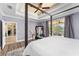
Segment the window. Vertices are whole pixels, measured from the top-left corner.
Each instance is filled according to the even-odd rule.
[[[60,18],[62,19],[58,19],[52,20],[52,35],[63,36],[64,34],[64,18]],[[49,37],[51,34],[51,28],[50,24],[51,26],[51,22],[50,20],[48,24],[49,26]]]

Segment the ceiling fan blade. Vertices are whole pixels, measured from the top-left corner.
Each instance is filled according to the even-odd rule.
[[[42,9],[49,9],[51,7],[42,7]]]
[[[39,4],[38,8],[41,8],[42,7],[42,3],[39,3]],[[35,13],[39,10],[37,8],[37,10],[33,13]]]
[[[42,7],[42,3],[39,3],[39,7],[38,5],[39,8]]]
[[[38,9],[34,12],[35,14],[38,10]]]

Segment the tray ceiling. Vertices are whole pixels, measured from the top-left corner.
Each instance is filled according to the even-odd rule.
[[[39,4],[41,3],[31,3],[31,4],[42,10],[46,12],[48,10],[52,8],[57,4],[55,3],[42,3],[41,7],[39,8]],[[43,13],[39,10],[35,13],[34,13],[37,9],[33,7],[29,6],[28,7],[28,11],[38,15],[42,14]],[[50,7],[47,9],[42,9],[42,7]]]

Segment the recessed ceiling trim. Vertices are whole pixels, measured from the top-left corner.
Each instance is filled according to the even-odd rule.
[[[39,10],[44,13],[50,16],[50,14],[44,11],[33,5],[29,3],[27,4],[34,8]]]
[[[74,9],[79,7],[79,5],[77,6],[75,6],[66,10],[60,12],[52,15],[53,16],[54,16],[61,13]]]

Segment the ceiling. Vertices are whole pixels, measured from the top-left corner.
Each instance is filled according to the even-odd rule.
[[[39,8],[39,4],[41,3],[30,3],[33,5],[42,10],[46,12],[48,10],[52,8],[56,5],[58,4],[56,3],[42,3],[41,8]],[[34,13],[37,9],[33,7],[29,6],[28,8],[29,12],[30,12]],[[39,15],[42,14],[42,13],[39,9],[35,14]],[[48,9],[42,9],[42,7],[51,7]]]
[[[10,17],[11,16],[11,17],[17,17],[17,18],[20,17],[21,18],[21,17],[24,17],[24,15],[23,15],[24,13],[22,13],[22,15],[17,14],[17,11],[19,12],[17,9],[19,9],[19,8],[17,8],[17,4],[16,3],[0,3],[0,12],[2,14],[2,16],[9,16]],[[23,10],[23,11],[25,11]],[[19,5],[20,6],[20,5]],[[21,13],[21,12],[20,13]]]
[[[0,11],[3,15],[8,16],[19,17],[23,17],[24,19],[25,15],[25,4],[23,3],[1,3],[0,6],[0,10],[2,11]],[[38,9],[38,12],[34,13],[35,9],[36,11],[37,9],[30,6],[28,6],[28,9],[29,17],[36,19],[38,19],[41,14],[42,16],[42,14]],[[43,2],[42,7],[50,7],[50,10],[52,8],[58,4],[56,3],[44,3]],[[30,3],[33,5],[37,7],[38,7],[39,3]],[[49,10],[49,9],[43,9],[39,8],[44,11],[45,11],[45,12]]]
[[[73,4],[67,3],[44,3],[43,2],[42,7],[49,7],[51,8],[47,9],[38,8],[44,11],[49,14],[49,15],[46,14],[44,13],[42,13],[39,11],[35,13],[33,12],[37,10],[37,9],[30,6],[28,6],[28,17],[34,20],[35,18],[37,20],[48,19],[48,17],[51,18],[48,16],[51,15],[53,15],[57,13],[70,8],[75,6],[79,5],[79,4],[75,3],[77,4],[71,3]],[[25,18],[25,4],[23,3],[0,3],[0,13],[2,13],[2,15],[8,16],[11,17],[9,16],[14,17]],[[66,15],[67,15],[71,13],[78,12],[79,12],[78,10],[74,10],[73,12],[65,12],[65,13],[60,15],[60,14],[53,16],[53,19],[55,16],[55,18],[63,15],[64,17],[66,13]],[[33,5],[37,7],[38,7],[39,3],[30,3]]]

